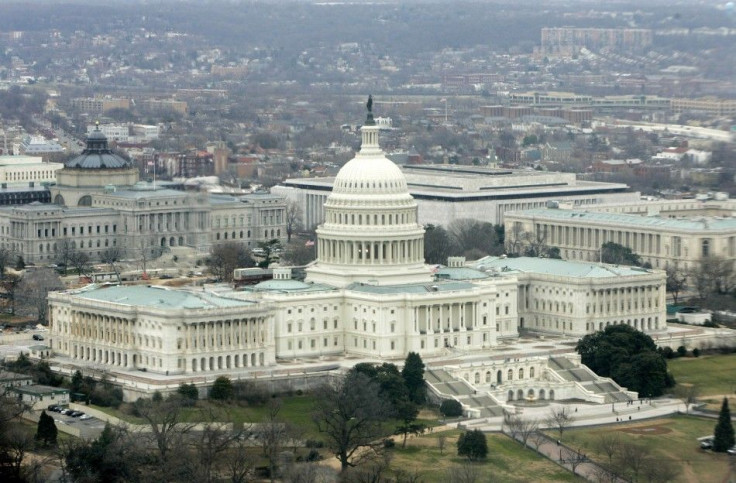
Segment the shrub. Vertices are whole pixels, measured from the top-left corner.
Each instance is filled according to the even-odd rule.
[[[675,354],[675,353],[671,347],[665,347],[660,350],[662,354],[665,358],[670,359],[674,358]]]
[[[227,400],[232,399],[234,394],[234,390],[233,385],[230,379],[226,376],[219,376],[214,382],[209,395],[210,398],[216,400]]]
[[[306,440],[305,445],[308,448],[323,448],[324,446],[324,442],[320,440],[314,440],[308,439],[310,440]]]
[[[696,348],[695,347],[692,351],[693,358],[694,357],[699,357],[700,353],[700,349]]]
[[[678,357],[683,357],[687,355],[687,351],[686,347],[681,345],[681,346],[678,347],[677,350]]]
[[[475,430],[466,432],[461,435],[457,442],[458,452],[458,456],[466,456],[469,460],[473,461],[486,458],[488,451],[487,441],[484,433],[477,429]]]
[[[309,462],[313,462],[321,460],[322,458],[320,454],[315,448],[310,449],[310,450],[305,458],[305,461]]]
[[[455,400],[451,399],[443,400],[440,406],[440,411],[443,416],[448,417],[458,417],[463,415],[461,403]]]
[[[389,449],[394,448],[395,446],[395,442],[392,438],[388,438],[383,440],[383,444],[384,448]]]

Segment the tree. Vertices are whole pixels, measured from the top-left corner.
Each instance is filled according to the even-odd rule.
[[[71,263],[71,261],[76,251],[75,244],[72,240],[65,238],[58,242],[55,251],[56,259],[56,263],[62,268],[64,276],[65,274],[66,276],[68,267]]]
[[[160,402],[154,402],[150,400],[140,399],[135,402],[134,407],[137,414],[142,417],[151,430],[149,434],[158,452],[157,459],[164,476],[168,475],[171,470],[172,459],[172,454],[176,454],[177,448],[183,448],[186,443],[186,436],[194,428],[195,423],[181,421],[183,414],[182,410],[185,406],[178,395],[174,395]]]
[[[17,289],[21,281],[21,277],[13,273],[9,273],[0,281],[0,285],[5,295],[5,300],[4,304],[8,313],[15,314]]]
[[[561,437],[565,429],[570,426],[575,419],[567,407],[557,407],[552,409],[546,420],[548,426],[556,429]]]
[[[48,308],[47,296],[50,291],[62,290],[65,288],[58,274],[52,268],[37,268],[25,272],[17,288],[17,300],[23,313],[29,315],[35,315],[39,322],[46,322],[46,316]]]
[[[446,264],[448,257],[452,256],[456,250],[454,243],[447,231],[443,227],[430,224],[425,226],[424,245],[424,255],[426,263],[431,264]]]
[[[699,387],[695,384],[678,384],[675,388],[675,395],[682,401],[685,406],[686,414],[690,413],[689,412],[690,405],[696,402],[699,394]]]
[[[651,447],[633,443],[626,441],[621,443],[613,466],[625,477],[630,481],[638,481],[638,477],[644,468],[651,463]]]
[[[308,242],[306,244],[296,240],[287,246],[285,252],[281,257],[282,262],[295,266],[301,266],[306,265],[316,259],[316,244]]]
[[[381,437],[385,435],[383,424],[392,414],[390,402],[381,397],[379,385],[363,373],[351,370],[343,379],[331,385],[324,386],[316,393],[320,395],[315,403],[312,417],[320,433],[325,435],[328,447],[340,462],[343,471],[378,452],[382,446]]]
[[[120,273],[120,269],[117,263],[121,260],[122,256],[122,252],[118,246],[114,246],[106,248],[100,255],[100,261],[110,266],[111,271],[115,273],[118,283],[121,283]]]
[[[452,239],[458,253],[466,255],[477,254],[482,256],[489,255],[500,255],[503,251],[503,242],[498,239],[498,231],[491,223],[483,222],[473,219],[455,219],[449,226],[448,231]]]
[[[146,481],[143,475],[149,471],[146,466],[150,461],[147,448],[139,443],[139,434],[132,434],[122,427],[115,427],[107,424],[98,438],[92,441],[86,440],[73,440],[67,443],[61,450],[65,471],[71,476],[72,481],[112,481],[141,482]]]
[[[442,456],[444,449],[446,445],[447,437],[445,434],[439,434],[437,438],[437,445],[440,452]]]
[[[668,372],[665,359],[662,354],[658,352],[655,344],[651,337],[627,325],[610,325],[603,330],[587,335],[578,341],[576,350],[581,356],[581,361],[598,375],[604,377],[611,377],[618,383],[647,397],[655,397],[661,395],[665,389],[674,385],[674,380]]]
[[[477,429],[465,432],[461,434],[457,442],[458,456],[465,456],[471,461],[476,461],[481,459],[485,459],[488,453],[488,449],[486,437],[482,431]]]
[[[463,412],[462,408],[462,404],[458,401],[453,399],[446,399],[441,402],[440,408],[440,412],[443,416],[448,417],[457,417],[462,416]]]
[[[734,270],[734,260],[714,256],[702,258],[699,263],[693,266],[688,275],[693,287],[698,292],[699,300],[706,300],[710,294],[726,294],[731,292],[734,286],[735,275]]]
[[[268,268],[277,256],[275,256],[282,248],[280,240],[276,239],[272,239],[267,241],[258,242],[258,246],[262,251],[262,260],[258,264],[259,267],[264,268]]]
[[[192,403],[195,402],[199,399],[199,391],[194,384],[190,384],[182,383],[177,390],[177,393],[181,396],[183,401],[190,400]]]
[[[666,275],[666,288],[667,292],[671,293],[673,298],[673,303],[677,305],[680,292],[686,287],[687,277],[687,272],[681,269],[676,261],[675,263],[667,265],[665,269]]]
[[[218,376],[214,382],[209,394],[209,398],[216,400],[227,400],[232,399],[234,393],[232,381],[226,376]]]
[[[419,413],[419,407],[413,402],[407,399],[404,399],[394,404],[394,408],[396,412],[396,416],[400,423],[396,429],[395,434],[403,436],[402,448],[406,446],[408,434],[419,434],[423,432],[425,428],[425,425],[420,423],[415,423]]]
[[[631,248],[612,242],[606,242],[601,247],[601,261],[604,263],[620,265],[641,266],[641,257],[637,254],[633,252]]]
[[[299,230],[302,225],[302,211],[300,205],[296,201],[290,200],[287,204],[285,212],[286,220],[287,243],[291,243],[291,238],[294,232]]]
[[[4,278],[5,274],[5,269],[10,263],[13,257],[9,250],[5,248],[0,248],[0,280]]]
[[[618,433],[607,431],[599,433],[597,438],[593,444],[594,448],[599,452],[607,456],[609,465],[612,464],[613,458],[619,451],[621,444],[621,439]]]
[[[407,356],[401,374],[405,382],[409,395],[409,399],[413,402],[420,405],[424,403],[426,399],[426,386],[423,375],[425,366],[419,354],[411,351]]]
[[[269,475],[271,482],[276,481],[279,459],[284,447],[290,442],[295,440],[293,429],[284,421],[278,416],[282,406],[280,399],[271,399],[267,405],[267,413],[258,429],[258,438],[260,441],[263,452],[263,456],[268,460],[269,466]]]
[[[89,275],[90,271],[90,257],[86,252],[74,250],[69,255],[69,262],[74,268],[80,276],[85,276]]]
[[[526,447],[531,436],[537,432],[539,425],[538,421],[535,419],[525,419],[517,415],[505,414],[503,424],[508,430],[514,440],[521,440],[522,444]]]
[[[714,435],[713,450],[717,452],[725,452],[736,444],[734,433],[734,429],[731,420],[728,399],[724,397],[716,426],[715,425]]]
[[[475,465],[466,462],[465,464],[452,466],[447,472],[445,480],[449,483],[476,483],[481,481],[481,472],[477,465]]]
[[[56,446],[58,432],[53,417],[47,415],[45,411],[42,411],[38,423],[35,438],[36,442],[45,447],[52,447]]]
[[[236,242],[224,242],[212,246],[207,263],[211,272],[216,278],[228,282],[232,281],[234,270],[237,268],[245,268],[252,267],[256,264],[243,244]]]

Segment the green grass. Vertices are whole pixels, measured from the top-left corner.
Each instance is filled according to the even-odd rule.
[[[697,384],[700,396],[732,394],[736,391],[736,353],[727,355],[712,355],[695,358],[681,358],[669,360],[668,366],[678,384]]]
[[[596,452],[595,443],[603,433],[614,432],[624,441],[633,442],[649,448],[652,453],[653,464],[674,465],[676,469],[676,482],[699,482],[726,481],[729,471],[730,456],[726,454],[718,454],[701,450],[696,438],[712,434],[716,421],[711,419],[688,416],[671,417],[628,424],[612,427],[575,429],[566,431],[561,439],[565,443],[580,450],[596,461],[607,462],[607,455]],[[628,432],[634,428],[646,428],[654,430],[649,435],[646,430],[639,433]],[[653,434],[662,429],[667,430],[665,434]],[[552,437],[558,437],[555,432]]]
[[[511,482],[524,482],[537,481],[554,482],[583,481],[530,449],[524,448],[504,435],[492,433],[487,435],[489,455],[486,461],[471,464],[479,473],[478,481]],[[391,470],[400,470],[420,476],[420,481],[430,483],[443,483],[449,480],[448,473],[455,468],[467,464],[467,459],[457,456],[456,442],[461,431],[448,431],[440,433],[432,433],[408,440],[406,448],[401,448],[398,438],[396,448],[392,451]],[[439,434],[447,437],[444,450],[441,454],[437,443]]]

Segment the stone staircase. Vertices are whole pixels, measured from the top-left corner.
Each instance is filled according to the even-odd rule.
[[[567,381],[576,382],[586,390],[595,394],[604,395],[604,403],[627,402],[633,399],[630,396],[623,392],[622,388],[604,378],[599,377],[584,365],[577,366],[569,360],[563,357],[550,357],[548,367],[563,379]]]
[[[466,410],[481,418],[496,417],[503,417],[504,410],[493,397],[486,394],[477,394],[476,390],[464,381],[455,378],[446,371],[441,369],[427,369],[425,372],[425,379],[429,386],[438,397],[442,399],[454,399],[460,402]]]

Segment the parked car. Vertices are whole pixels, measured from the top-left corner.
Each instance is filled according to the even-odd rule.
[[[49,405],[47,409],[50,411],[55,412],[59,412],[61,409],[61,407],[57,405]]]
[[[80,416],[84,414],[82,411],[72,411],[68,413],[67,414],[67,415],[75,418]]]
[[[33,340],[39,341],[43,341],[44,339],[43,335],[37,334],[35,334],[32,336]]]
[[[727,450],[727,453],[731,455],[736,455],[736,446],[733,446]]]
[[[700,442],[700,448],[703,449],[712,449],[713,445],[713,439],[707,439]]]
[[[82,414],[79,418],[81,420],[87,420],[92,419],[92,416],[88,414],[84,413],[86,414]]]
[[[69,414],[74,411],[73,410],[66,408],[68,409],[62,409],[60,412],[60,414],[66,415],[70,415]]]

